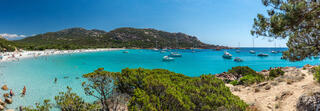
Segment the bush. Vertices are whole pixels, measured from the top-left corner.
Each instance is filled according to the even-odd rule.
[[[234,86],[239,84],[237,80],[233,80],[235,81],[231,81],[230,84],[234,85]]]
[[[239,66],[235,67],[231,68],[233,69],[228,70],[228,73],[233,75],[240,79],[239,81],[237,80],[231,81],[230,84],[235,85],[250,85],[252,84],[261,82],[265,80],[265,77],[247,66]]]
[[[234,76],[239,77],[253,74],[257,74],[257,72],[247,66],[238,66],[236,67],[231,68],[233,69],[228,70],[228,73],[231,74],[236,75]]]
[[[249,74],[251,75],[247,75],[241,78],[240,79],[239,84],[248,86],[249,85],[256,83],[259,83],[264,81],[265,79],[263,75],[259,74]]]
[[[269,73],[269,77],[272,79],[278,77],[282,75],[284,75],[285,72],[280,69],[282,68],[274,68],[276,69],[271,69]]]
[[[320,83],[320,66],[316,66],[318,67],[314,67],[312,70],[312,71],[314,74],[314,79],[318,82]]]

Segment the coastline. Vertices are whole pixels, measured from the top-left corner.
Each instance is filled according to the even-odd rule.
[[[8,52],[4,52],[0,53],[0,62],[6,62],[19,61],[20,59],[36,57],[43,56],[57,55],[66,54],[80,53],[91,52],[111,51],[119,50],[123,50],[126,48],[99,48],[95,49],[85,49],[67,50],[63,50],[49,49],[41,51],[22,51]]]

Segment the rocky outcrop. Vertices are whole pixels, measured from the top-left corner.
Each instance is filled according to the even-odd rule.
[[[216,74],[215,76],[220,79],[221,79],[226,82],[233,81],[233,80],[237,80],[239,78],[233,75],[234,74],[230,74],[228,73],[224,72],[220,74]]]
[[[320,92],[316,92],[312,93],[306,93],[299,97],[296,107],[298,111],[319,111],[320,109]]]
[[[8,90],[8,89],[7,85],[4,85],[0,88],[3,90]]]

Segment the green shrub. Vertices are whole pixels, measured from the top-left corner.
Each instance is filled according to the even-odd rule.
[[[234,80],[229,83],[233,85],[234,85],[234,86],[239,84],[237,80]]]
[[[235,67],[231,68],[233,69],[228,70],[228,74],[231,74],[241,79],[239,81],[235,80],[230,82],[230,84],[235,85],[250,85],[252,84],[261,82],[265,80],[264,76],[260,74],[259,74],[255,71],[247,66],[239,66]]]
[[[284,75],[285,72],[280,69],[282,68],[274,68],[276,69],[271,69],[269,73],[269,77],[272,79],[278,77],[282,75]]]
[[[252,74],[244,76],[241,78],[240,77],[239,84],[248,86],[249,85],[256,83],[257,83],[261,82],[265,80],[264,76],[260,74]]]
[[[314,74],[314,79],[318,82],[320,82],[320,66],[316,66],[318,67],[314,67],[312,70],[312,71]]]
[[[247,66],[239,66],[235,67],[231,67],[233,68],[229,70],[228,71],[229,74],[233,74],[235,76],[239,78],[239,77],[252,74],[257,74],[257,72]]]

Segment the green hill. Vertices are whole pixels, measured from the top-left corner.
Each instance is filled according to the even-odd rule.
[[[6,40],[6,39],[0,36],[0,52],[7,51],[14,51],[15,49],[16,44],[14,42]]]
[[[28,37],[24,39],[15,41],[17,43],[19,43],[19,47],[32,50],[34,49],[38,50],[45,49],[69,49],[92,48],[120,48],[124,47],[129,48],[156,48],[154,47],[163,48],[192,48],[194,45],[198,48],[205,48],[214,49],[218,47],[216,46],[203,43],[194,36],[187,35],[182,33],[173,33],[161,31],[153,29],[147,29],[125,28],[120,28],[107,32],[100,30],[92,29],[94,30],[87,30],[83,28],[72,28],[54,32],[50,32],[43,34],[36,35],[31,37]]]

